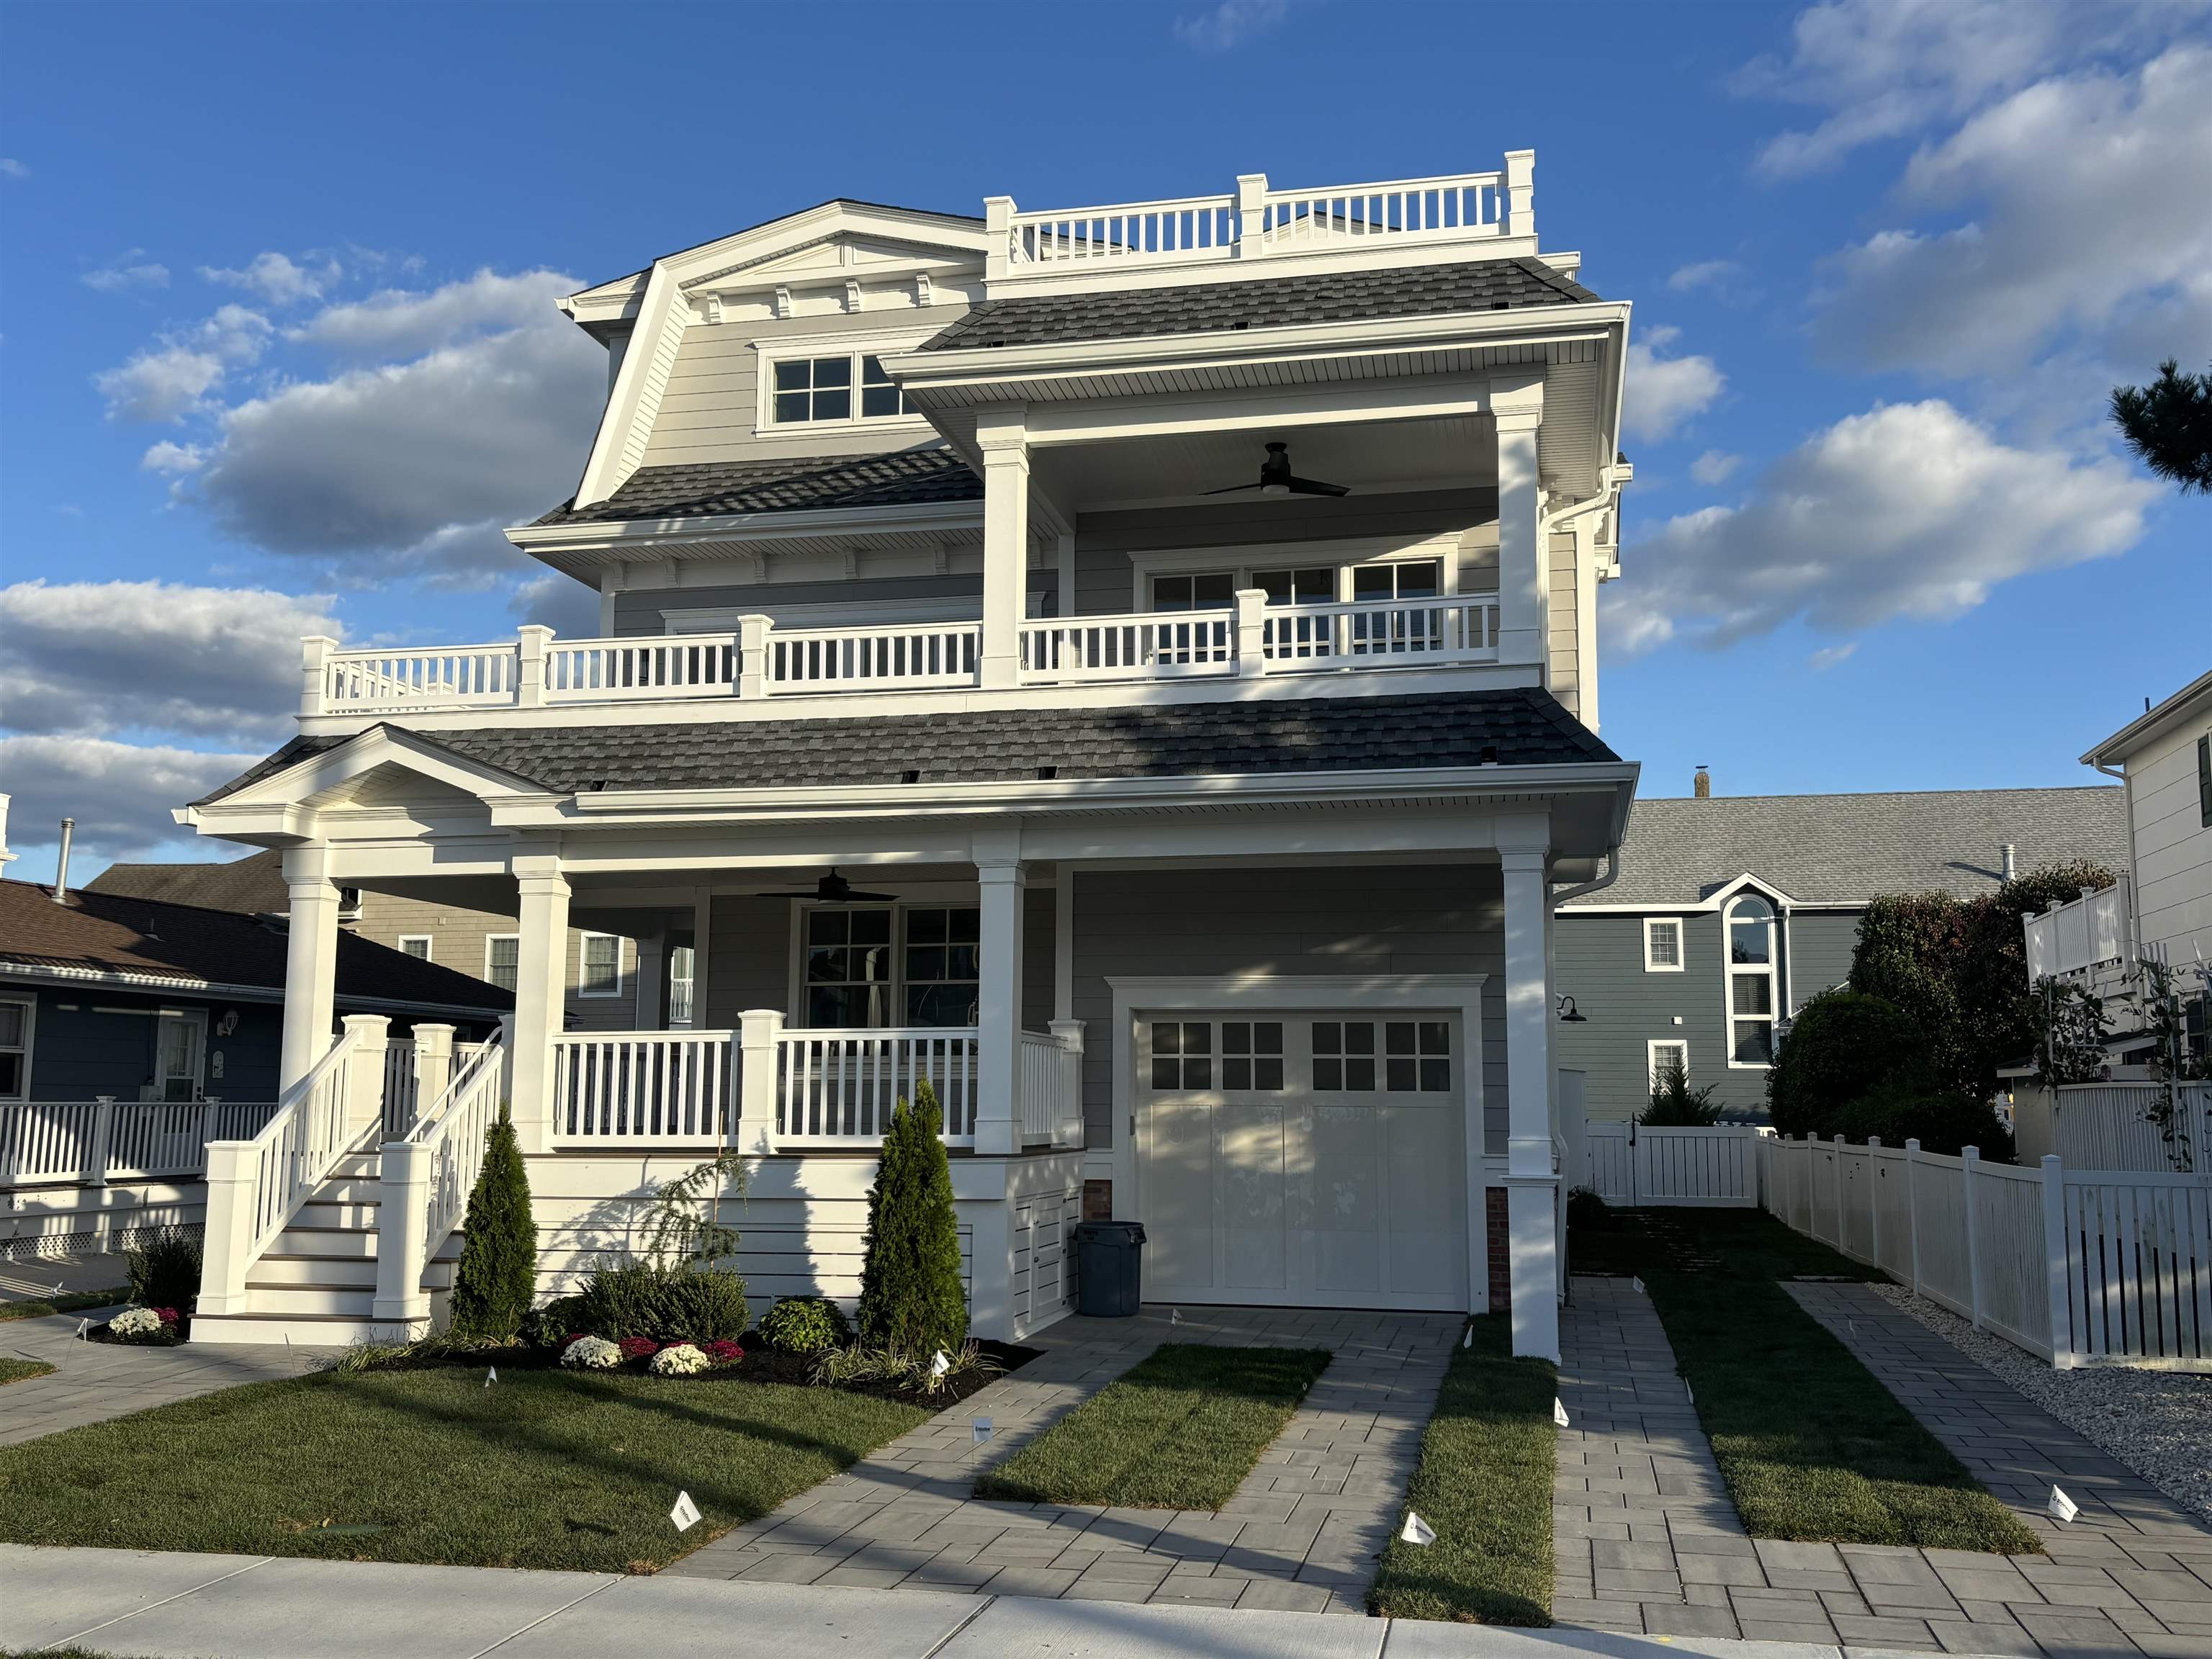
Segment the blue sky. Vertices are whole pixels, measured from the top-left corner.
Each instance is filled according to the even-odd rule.
[[[234,853],[177,843],[166,812],[282,740],[297,687],[295,636],[326,624],[349,640],[495,638],[526,616],[587,627],[581,589],[540,577],[495,532],[562,500],[580,472],[604,374],[602,354],[550,310],[564,289],[836,194],[971,213],[993,192],[1042,207],[1223,190],[1240,171],[1311,185],[1495,167],[1504,149],[1532,146],[1544,243],[1583,251],[1587,283],[1636,307],[1625,577],[1604,595],[1602,732],[1658,794],[1684,793],[1698,762],[1727,793],[2088,783],[2075,756],[2212,660],[2212,506],[2154,484],[2119,455],[2100,416],[2108,386],[2212,350],[2212,13],[2197,3],[2071,7],[1978,0],[1814,6],[1415,6],[1324,0],[991,6],[13,5],[0,17],[0,788],[12,789],[18,872],[46,878],[55,819],[75,813],[87,860]]]

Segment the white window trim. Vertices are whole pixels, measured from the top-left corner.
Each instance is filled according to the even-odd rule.
[[[1735,1060],[1734,1024],[1739,1019],[1765,1019],[1771,1030],[1784,1016],[1781,952],[1785,940],[1783,927],[1784,911],[1775,899],[1762,890],[1747,888],[1731,896],[1720,910],[1723,1014],[1723,1051],[1727,1069],[1764,1073],[1771,1070],[1771,1062],[1746,1062]],[[1747,898],[1759,900],[1768,906],[1768,960],[1763,969],[1770,982],[1770,1013],[1765,1016],[1738,1016],[1734,1010],[1733,984],[1739,972],[1732,959],[1732,913],[1736,904]],[[1754,967],[1747,970],[1746,977],[1760,971]],[[1778,1040],[1770,1035],[1771,1050]]]
[[[904,1013],[908,982],[905,975],[906,914],[908,910],[980,908],[980,889],[975,884],[948,884],[951,892],[938,891],[903,894],[890,903],[860,903],[826,906],[813,899],[793,899],[786,1021],[793,1030],[805,1028],[806,982],[805,971],[808,918],[815,909],[887,909],[892,913],[890,947],[892,975],[886,982],[888,1004]]]
[[[625,977],[623,942],[621,936],[580,929],[578,953],[578,969],[575,994],[583,1000],[615,1000],[623,996]],[[615,971],[613,989],[591,989],[588,981],[588,957],[591,942],[599,939],[612,940],[615,947]]]
[[[153,1075],[141,1097],[156,1102],[165,1100],[161,1046],[165,1026],[173,1023],[196,1030],[197,1070],[188,1078],[193,1102],[203,1098],[210,1060],[209,1020],[206,1010],[163,1007],[155,1011]]]
[[[1679,916],[1646,916],[1643,921],[1644,963],[1645,972],[1681,972],[1685,968],[1686,928],[1685,920]],[[1656,925],[1671,925],[1675,930],[1675,961],[1670,963],[1655,961],[1652,950],[1653,931]]]
[[[408,944],[419,942],[426,948],[417,960],[427,962],[434,961],[434,940],[433,934],[403,934],[397,936],[395,947],[405,954]]]
[[[19,1048],[23,1056],[20,1093],[0,1097],[9,1101],[27,1100],[30,1097],[35,1042],[35,1024],[39,1002],[35,997],[8,995],[0,997],[0,1001],[21,1006],[24,1009],[22,1040]]]
[[[1686,1084],[1691,1075],[1689,1046],[1685,1038],[1647,1040],[1647,1078],[1646,1092],[1657,1086],[1659,1078],[1657,1055],[1662,1049],[1673,1048],[1680,1050],[1683,1075]]]
[[[492,946],[495,942],[512,939],[517,944],[517,979],[519,990],[521,965],[520,957],[520,933],[487,933],[484,938],[483,977],[488,983],[497,984],[493,976]]]
[[[761,437],[821,432],[932,429],[927,415],[913,410],[899,415],[870,417],[860,414],[864,356],[886,356],[921,345],[937,331],[906,329],[890,332],[785,339],[757,343],[756,435]],[[775,365],[784,362],[841,356],[849,356],[852,363],[852,414],[843,419],[781,422],[774,418]]]
[[[1182,575],[1230,570],[1239,587],[1250,586],[1255,570],[1332,565],[1338,568],[1337,602],[1350,602],[1352,592],[1351,569],[1358,566],[1441,560],[1441,592],[1449,596],[1459,592],[1459,536],[1454,532],[1407,543],[1394,538],[1364,538],[1224,547],[1147,550],[1130,554],[1133,571],[1132,613],[1150,613],[1152,578],[1156,575]]]

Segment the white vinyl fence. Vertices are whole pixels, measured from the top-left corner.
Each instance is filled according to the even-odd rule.
[[[2053,1150],[2069,1167],[2212,1175],[2212,1085],[2201,1082],[2173,1085],[2172,1121],[2162,1126],[2152,1115],[2167,1109],[2167,1085],[2150,1081],[2060,1086],[2056,1091],[2052,1121]]]
[[[1623,1206],[1686,1206],[1751,1208],[1758,1204],[1757,1127],[1747,1124],[1702,1127],[1663,1127],[1616,1121],[1600,1121],[1583,1125],[1582,1169],[1570,1186],[1590,1188],[1608,1203]]]
[[[1766,1138],[1758,1152],[1764,1206],[1793,1229],[1887,1273],[1899,1282],[2059,1367],[2117,1362],[2212,1372],[2212,1181],[2203,1176],[2130,1170],[2070,1170],[2054,1155],[2033,1170],[1983,1163],[1972,1148],[1960,1158],[1923,1153],[1914,1140],[1901,1147]]]

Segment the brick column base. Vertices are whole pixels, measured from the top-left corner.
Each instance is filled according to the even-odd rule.
[[[1499,1186],[1485,1188],[1485,1212],[1487,1257],[1489,1311],[1501,1316],[1510,1311],[1510,1236],[1507,1189]]]

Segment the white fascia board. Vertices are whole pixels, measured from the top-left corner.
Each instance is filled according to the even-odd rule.
[[[771,511],[641,520],[599,520],[511,527],[503,532],[514,546],[530,552],[607,553],[613,558],[626,558],[664,544],[732,540],[769,541],[836,534],[866,535],[918,532],[933,532],[981,526],[983,504],[979,501],[898,506]]]
[[[1390,799],[1449,794],[1474,801],[1632,788],[1638,771],[1633,763],[1615,762],[1291,774],[1281,775],[1218,775],[1170,778],[1069,780],[896,785],[896,816],[1018,811],[1030,814],[1125,808],[1232,807],[1258,805],[1385,804]],[[707,812],[775,818],[812,812],[860,811],[885,817],[892,787],[870,784],[774,789],[642,790],[599,791],[572,798],[576,815],[614,819]],[[495,823],[507,816],[495,807]]]
[[[307,798],[338,786],[386,763],[393,763],[485,800],[545,798],[547,793],[495,768],[463,758],[398,728],[381,722],[346,742],[301,760],[208,805],[271,805]]]
[[[1586,302],[1492,313],[1432,313],[1405,318],[1364,319],[1294,327],[1146,337],[955,351],[914,351],[883,359],[887,371],[911,389],[958,389],[994,386],[1009,379],[1091,375],[1116,367],[1139,369],[1242,363],[1273,356],[1291,358],[1361,350],[1387,351],[1458,343],[1481,347],[1600,337],[1626,331],[1629,307],[1622,302]]]
[[[188,994],[232,1000],[282,1003],[285,996],[284,988],[210,981],[198,977],[106,969],[0,962],[0,974],[11,981],[70,986],[90,984],[123,989]],[[335,1000],[343,1006],[415,1013],[456,1013],[476,1018],[497,1018],[507,1011],[488,1006],[409,1001],[348,994],[341,990]]]
[[[1772,883],[1745,872],[1704,899],[1677,902],[1585,903],[1571,902],[1559,907],[1558,914],[1674,915],[1715,912],[1748,887],[1772,898],[1788,910],[1864,908],[1870,901],[1835,899],[1802,900],[1793,897]]]

